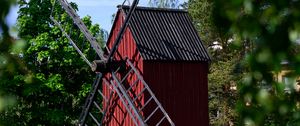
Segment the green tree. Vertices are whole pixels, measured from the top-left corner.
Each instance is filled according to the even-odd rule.
[[[219,41],[220,35],[217,30],[213,23],[213,14],[212,16],[213,1],[209,0],[189,0],[188,5],[188,11],[190,15],[193,20],[194,25],[199,32],[201,39],[206,45],[210,45],[215,41]]]
[[[289,66],[295,76],[299,76],[300,72],[299,61],[299,54],[290,52],[298,45],[300,36],[300,7],[300,0],[281,0],[275,1],[263,0],[259,1],[249,0],[232,0],[226,1],[220,0],[216,0],[214,8],[214,17],[217,27],[223,27],[223,32],[227,33],[236,34],[234,42],[239,48],[246,40],[254,47],[250,54],[245,56],[243,66],[246,71],[250,71],[244,76],[244,81],[239,84],[238,91],[240,96],[237,105],[237,110],[239,117],[239,125],[299,125],[300,123],[299,93],[292,89],[291,93],[285,93],[283,84],[274,80],[273,73],[281,71],[283,67],[281,63],[283,61],[289,61]],[[261,86],[263,84],[268,85],[273,89],[269,91]]]
[[[198,31],[202,41],[206,46],[206,47],[211,49],[215,47],[216,46],[218,46],[222,48],[221,50],[210,50],[210,54],[212,55],[213,60],[217,61],[221,60],[225,61],[231,59],[233,56],[232,52],[237,51],[237,50],[231,48],[232,46],[231,40],[234,38],[234,34],[227,33],[221,32],[223,31],[223,27],[217,27],[214,23],[213,11],[214,5],[214,1],[212,0],[189,0],[188,5],[187,3],[188,8],[187,9],[190,15],[193,20],[194,25]]]
[[[235,110],[235,105],[237,102],[238,97],[236,86],[238,82],[241,78],[241,75],[237,74],[234,70],[236,70],[236,65],[237,59],[233,59],[229,61],[216,61],[212,63],[211,62],[210,71],[210,72],[208,76],[209,85],[208,83],[209,97],[209,109],[210,121],[210,125],[220,126],[221,125],[227,125],[236,124],[236,121],[238,116]]]
[[[58,27],[54,26],[53,22],[49,19],[51,12],[51,8],[52,4],[48,1],[32,0],[20,0],[18,3],[20,7],[18,20],[19,36],[27,42],[27,45],[23,52],[20,52],[18,57],[26,67],[17,66],[23,68],[27,68],[29,74],[24,74],[20,72],[16,72],[10,75],[5,74],[6,81],[1,81],[0,83],[2,91],[16,97],[17,104],[10,109],[8,109],[0,115],[0,122],[4,125],[74,125],[79,117],[85,97],[89,90],[94,77],[90,69],[80,57],[62,34]],[[90,60],[95,58],[96,54],[89,46],[83,36],[73,23],[73,22],[57,3],[53,13],[58,20],[63,24],[65,29],[70,32],[70,36],[80,43],[80,47]],[[102,39],[99,25],[92,25],[92,23],[89,16],[83,18],[83,21],[87,26],[94,36],[100,40]],[[73,2],[72,6],[77,10],[77,6]]]
[[[210,72],[208,76],[209,96],[209,106],[210,124],[219,126],[220,125],[228,125],[235,124],[238,116],[235,110],[235,104],[237,100],[238,96],[236,90],[234,89],[240,79],[240,74],[241,72],[237,66],[238,61],[243,57],[240,52],[242,51],[231,48],[233,44],[230,40],[234,39],[232,34],[223,34],[221,27],[216,27],[214,23],[213,10],[214,5],[214,1],[210,0],[190,0],[187,4],[187,9],[193,21],[195,27],[198,31],[202,41],[206,46],[210,54],[211,54],[212,60],[210,67]]]
[[[179,0],[149,0],[149,6],[153,7],[166,8],[178,8],[179,6]]]

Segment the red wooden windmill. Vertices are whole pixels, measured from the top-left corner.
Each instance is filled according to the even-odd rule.
[[[100,59],[96,60],[91,63],[84,55],[71,38],[62,27],[60,23],[51,16],[52,21],[57,25],[90,67],[97,73],[97,76],[89,96],[88,96],[79,120],[79,125],[111,125],[115,126],[128,125],[164,125],[208,125],[208,102],[207,79],[209,56],[198,35],[186,11],[175,9],[162,9],[141,7],[137,7],[138,0],[134,0],[131,6],[118,6],[118,11],[110,34],[106,46],[106,50],[102,51],[96,41],[91,35],[84,24],[66,0],[58,0],[64,9],[82,32],[98,55]]]

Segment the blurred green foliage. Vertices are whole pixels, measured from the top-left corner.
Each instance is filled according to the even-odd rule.
[[[288,62],[288,67],[291,71],[290,76],[299,76],[300,72],[299,44],[300,42],[300,4],[299,0],[279,0],[277,1],[263,0],[258,1],[254,0],[231,0],[227,1],[221,0],[189,0],[188,9],[190,15],[205,45],[208,47],[213,60],[210,67],[209,82],[209,92],[210,100],[209,99],[210,125],[299,125],[300,121],[299,104],[299,93],[292,89],[291,93],[284,92],[284,84],[278,82],[274,78],[274,73],[278,73],[287,67],[282,65],[283,61]],[[229,90],[227,87],[237,85],[237,92]],[[223,47],[218,49],[214,48],[215,46]],[[264,87],[272,87],[270,89]]]
[[[9,0],[5,1],[1,1],[0,8],[0,32],[2,33],[0,36],[0,78],[1,82],[4,81],[8,81],[7,80],[6,76],[9,76],[14,74],[16,70],[21,70],[21,68],[16,66],[18,66],[20,62],[21,63],[16,54],[19,50],[21,50],[23,46],[19,44],[13,44],[17,42],[11,37],[11,36],[9,32],[9,28],[6,21],[6,17],[8,14],[11,6],[16,4],[16,1],[12,0]],[[12,94],[8,93],[5,92],[5,88],[3,88],[1,83],[0,84],[0,113],[1,113],[10,107],[15,104],[16,101],[14,96]],[[16,52],[14,53],[9,53],[11,52]]]
[[[247,42],[253,45],[250,52],[245,55],[241,64],[243,70],[247,73],[244,77],[243,81],[238,86],[239,100],[237,104],[237,111],[239,116],[238,121],[238,125],[299,125],[300,123],[299,92],[291,91],[291,93],[285,93],[282,84],[274,80],[273,73],[279,72],[283,69],[282,62],[287,60],[290,69],[293,70],[291,74],[298,77],[300,73],[300,55],[293,50],[299,46],[300,26],[300,0],[278,0],[274,1],[270,0],[230,0],[226,1],[222,0],[215,0],[213,9],[214,17],[214,21],[217,27],[221,28],[221,33],[234,35],[234,43],[236,47],[243,47]],[[273,88],[270,91],[261,87],[262,83],[268,85]]]
[[[17,2],[4,1],[5,5],[1,3],[1,29],[4,34],[1,36],[0,51],[0,125],[75,125],[80,114],[82,105],[84,104],[85,98],[89,90],[94,77],[90,69],[80,57],[62,34],[58,27],[54,26],[52,21],[49,19],[52,5],[50,1],[30,0],[19,0],[18,4],[20,8],[17,25],[20,38],[14,38],[9,35],[9,29],[5,23],[5,18],[11,5]],[[55,18],[63,23],[66,30],[70,32],[70,36],[74,38],[81,43],[81,49],[86,54],[89,59],[94,59],[96,55],[94,51],[90,49],[89,45],[84,38],[83,34],[80,33],[79,29],[74,26],[73,22],[57,3],[54,10]],[[93,25],[89,16],[83,18],[83,21],[92,33],[98,40],[103,45],[102,33],[99,25]],[[76,4],[72,3],[72,6],[77,10]]]

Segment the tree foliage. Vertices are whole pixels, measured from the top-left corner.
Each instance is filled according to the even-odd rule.
[[[236,51],[235,49],[231,48],[232,44],[230,40],[233,39],[234,35],[229,33],[226,33],[222,32],[223,28],[221,27],[217,27],[214,23],[213,11],[214,5],[214,1],[212,0],[189,0],[188,5],[188,11],[191,17],[196,28],[199,32],[199,34],[201,37],[202,42],[208,47],[206,48],[212,49],[217,46],[222,47],[222,50],[211,50],[210,54],[212,55],[213,60],[227,60],[231,58],[232,56],[232,52]]]
[[[299,0],[276,1],[262,0],[264,1],[241,0],[224,1],[220,0],[211,1],[209,0],[189,0],[188,9],[201,36],[205,44],[210,45],[214,45],[213,41],[218,41],[223,49],[215,50],[210,50],[214,60],[211,65],[209,79],[209,93],[211,97],[210,102],[210,115],[214,115],[215,111],[220,111],[218,119],[211,118],[211,125],[229,125],[225,122],[233,121],[239,125],[299,125],[299,93],[294,90],[289,94],[285,93],[283,84],[276,81],[273,77],[275,72],[280,72],[283,68],[281,61],[289,61],[289,66],[292,71],[294,76],[299,76],[299,54],[297,50],[300,39],[299,24]],[[238,94],[234,97],[229,97],[225,95],[234,92],[227,92],[225,87],[229,85],[230,80],[238,84]],[[224,107],[230,103],[228,99],[233,99],[238,98],[236,105],[236,112],[227,113],[228,108]],[[266,90],[262,85],[269,85],[273,90]],[[220,96],[214,97],[218,91],[222,92]],[[237,75],[244,76],[242,80]],[[234,110],[229,105],[230,110]],[[231,38],[231,42],[227,41]]]
[[[166,8],[178,8],[179,6],[179,0],[149,0],[149,4],[151,7]]]
[[[24,51],[17,53],[17,59],[21,61],[24,65],[11,66],[8,68],[18,68],[27,69],[27,74],[19,70],[14,72],[13,74],[4,74],[2,78],[6,78],[0,82],[1,88],[4,94],[10,94],[15,97],[17,102],[13,107],[2,112],[0,116],[0,122],[4,125],[74,125],[79,117],[86,94],[89,92],[90,86],[93,80],[93,75],[89,67],[84,62],[62,34],[58,27],[54,26],[53,22],[48,18],[50,17],[52,4],[48,1],[32,0],[20,0],[18,3],[20,7],[18,21],[19,37],[24,39],[23,43],[26,42],[26,46],[24,46]],[[84,37],[76,27],[73,22],[57,3],[54,8],[54,13],[56,17],[60,22],[65,24],[64,27],[70,34],[74,38],[81,44],[79,45],[88,58],[91,59],[95,58],[96,54],[89,46]],[[94,36],[103,40],[101,36],[101,31],[99,25],[92,25],[92,23],[89,16],[82,19]],[[77,10],[77,6],[73,2],[72,6]],[[21,45],[17,43],[14,45]]]
[[[234,60],[228,61],[216,61],[210,65],[210,73],[208,76],[209,86],[208,84],[209,94],[209,109],[210,121],[210,125],[220,126],[221,125],[230,125],[235,124],[238,116],[234,108],[237,102],[238,95],[236,91],[236,84],[241,77],[242,76],[234,72],[236,64],[237,61],[233,59]]]
[[[234,42],[237,47],[242,46],[245,41],[249,41],[254,47],[250,54],[245,56],[243,66],[245,69],[249,71],[245,76],[243,82],[239,84],[239,101],[237,104],[237,112],[240,117],[238,121],[240,125],[299,125],[300,123],[299,93],[294,91],[290,93],[285,93],[283,84],[276,81],[273,77],[273,73],[279,72],[283,68],[281,62],[284,61],[289,61],[289,67],[293,70],[293,74],[299,76],[300,72],[299,65],[300,62],[299,55],[291,52],[294,47],[298,45],[300,33],[300,8],[299,10],[300,0],[280,0],[276,1],[264,0],[259,1],[249,0],[229,0],[231,1],[216,0],[214,8],[215,20],[217,27],[222,27],[224,33],[236,34]],[[271,92],[265,89],[260,85],[264,83],[272,87]]]
[[[209,96],[209,106],[210,124],[218,126],[221,125],[230,125],[236,123],[237,114],[235,111],[235,106],[238,96],[235,89],[231,89],[236,86],[240,78],[241,71],[236,66],[239,60],[242,56],[240,55],[242,50],[238,50],[231,48],[232,44],[230,40],[234,36],[231,34],[225,34],[221,31],[221,27],[216,27],[214,23],[213,10],[214,5],[214,1],[210,0],[189,0],[187,9],[193,21],[195,27],[198,31],[202,41],[207,48],[212,57],[212,61],[210,67],[210,72],[208,76]]]
[[[201,37],[201,40],[207,45],[211,45],[213,41],[218,41],[220,35],[218,34],[217,29],[214,25],[213,22],[213,17],[212,13],[213,3],[211,0],[190,0],[188,4],[188,11],[190,15],[193,19],[193,22]]]

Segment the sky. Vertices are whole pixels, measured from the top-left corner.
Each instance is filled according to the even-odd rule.
[[[117,10],[117,5],[122,4],[124,0],[67,0],[70,2],[74,2],[78,4],[79,10],[78,14],[82,17],[89,15],[91,16],[91,19],[94,24],[96,23],[100,24],[100,27],[108,31],[109,32],[111,28],[112,24],[112,16]],[[10,12],[7,18],[7,22],[9,26],[13,26],[16,22],[18,14],[17,15],[18,7],[19,6],[16,6],[12,7]],[[149,0],[140,0],[138,6],[147,6]],[[180,4],[181,3],[188,0],[180,0]]]

